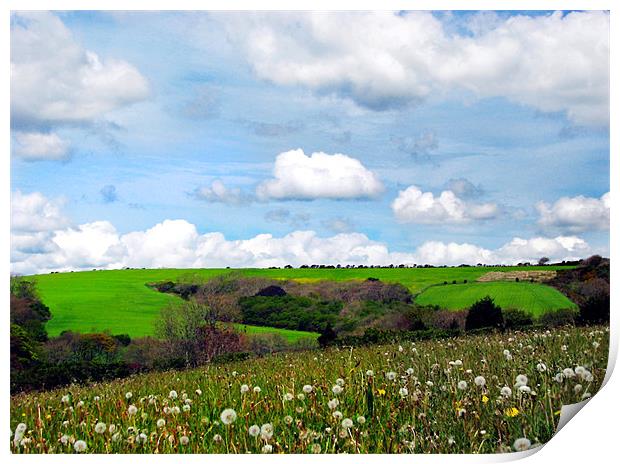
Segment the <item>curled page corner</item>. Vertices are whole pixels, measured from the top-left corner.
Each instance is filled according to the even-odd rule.
[[[559,422],[554,435],[558,433],[583,407],[589,402],[591,398],[586,399],[586,400],[576,403],[565,405],[563,405],[561,409]]]

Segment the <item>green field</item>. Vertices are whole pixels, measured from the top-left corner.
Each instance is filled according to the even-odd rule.
[[[318,333],[292,330],[270,327],[254,326],[240,323],[234,325],[237,330],[249,334],[247,335],[275,334],[281,336],[290,343],[293,343],[304,338],[308,338],[317,339],[319,335]]]
[[[475,302],[489,294],[501,308],[512,308],[525,309],[533,315],[538,316],[546,311],[564,308],[573,308],[577,306],[560,292],[553,288],[539,283],[519,282],[475,282],[477,283],[439,285],[433,286],[427,289],[418,296],[415,301],[421,305],[437,305],[446,309],[456,310],[468,308]]]
[[[597,392],[605,376],[608,358],[609,328],[595,326],[466,336],[451,339],[368,346],[344,350],[335,348],[272,355],[226,364],[208,364],[194,370],[157,372],[83,386],[73,384],[54,391],[14,395],[10,402],[10,428],[17,433],[9,438],[12,453],[224,453],[496,453],[537,446],[551,439],[559,422],[562,405],[580,402]],[[249,432],[262,426],[265,434],[255,437]],[[516,445],[526,437],[528,446]]]
[[[171,301],[175,301],[178,297],[154,291],[144,284],[151,282],[173,280],[189,273],[207,278],[232,271],[227,269],[132,269],[126,270],[76,272],[40,275],[27,277],[36,280],[39,293],[43,302],[50,307],[53,316],[47,325],[48,333],[53,337],[65,330],[88,332],[109,330],[113,333],[126,333],[133,337],[153,334],[153,324],[161,308]],[[297,279],[301,281],[365,279],[369,277],[375,277],[387,282],[399,282],[406,286],[415,294],[432,285],[454,280],[461,281],[465,279],[471,282],[488,272],[519,270],[519,267],[465,267],[459,268],[334,269],[246,269],[238,271],[244,275],[278,279]],[[546,266],[541,268],[528,266],[527,270],[553,270],[559,267]],[[521,285],[515,288],[518,294],[527,287]],[[497,283],[500,288],[507,283]]]

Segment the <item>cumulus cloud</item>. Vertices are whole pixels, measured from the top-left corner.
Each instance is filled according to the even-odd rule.
[[[11,200],[11,230],[15,232],[40,232],[51,231],[63,228],[69,224],[69,220],[62,212],[62,202],[59,200],[50,200],[40,193],[36,192],[25,194],[18,190],[12,193]]]
[[[579,125],[609,125],[609,13],[598,11],[557,13],[532,17],[526,15],[470,21],[472,34],[455,34],[431,12],[415,11],[404,14],[379,11],[370,12],[261,13],[233,17],[225,14],[230,36],[244,47],[249,62],[259,77],[281,85],[302,85],[321,94],[329,93],[353,100],[358,104],[376,110],[383,110],[422,101],[430,95],[465,90],[478,97],[504,97],[519,104],[529,105],[543,112],[565,112],[572,122]]]
[[[391,207],[396,217],[400,222],[407,223],[433,224],[448,223],[458,224],[477,220],[492,219],[499,214],[498,204],[492,203],[468,203],[459,198],[453,191],[445,190],[436,198],[432,192],[422,192],[417,186],[410,186],[406,190],[400,191],[397,197],[392,203]]]
[[[515,238],[497,249],[488,249],[468,243],[448,243],[429,241],[408,252],[391,251],[385,243],[373,240],[361,233],[345,232],[328,237],[322,237],[312,230],[298,230],[279,237],[268,234],[260,234],[247,239],[229,240],[220,232],[199,233],[195,225],[183,220],[165,220],[146,230],[120,234],[109,221],[97,221],[74,226],[69,223],[56,206],[40,194],[18,195],[14,192],[13,217],[30,211],[39,221],[24,222],[23,218],[13,222],[11,233],[11,272],[25,274],[98,268],[116,269],[128,266],[153,268],[166,267],[196,268],[205,267],[261,267],[310,264],[349,264],[353,265],[422,264],[442,265],[475,264],[514,264],[524,261],[535,261],[544,255],[554,260],[571,260],[585,257],[594,252],[584,240],[575,236],[559,236],[554,238],[536,237],[528,239]]]
[[[549,204],[541,201],[535,205],[540,217],[537,223],[544,228],[559,229],[574,233],[590,230],[605,230],[609,229],[610,223],[610,194],[609,192],[598,198],[593,198],[581,196],[571,197],[563,197],[559,199],[553,204]]]
[[[378,177],[358,160],[343,154],[330,155],[322,152],[317,152],[307,156],[302,149],[296,149],[279,154],[276,159],[273,171],[273,178],[260,183],[256,191],[258,198],[264,200],[273,199],[282,200],[289,199],[310,200],[323,198],[334,199],[359,199],[376,197],[382,192],[384,188]]]
[[[20,12],[12,15],[11,30],[11,114],[13,127],[48,127],[55,124],[91,122],[108,112],[145,99],[149,92],[147,81],[134,66],[125,61],[112,58],[104,59],[93,52],[82,48],[75,40],[71,33],[57,16],[48,12]]]
[[[195,198],[212,203],[223,203],[229,205],[240,205],[247,204],[253,201],[253,196],[242,191],[238,188],[228,188],[221,180],[216,179],[208,186],[197,188],[192,194]]]
[[[70,154],[70,144],[55,133],[31,132],[16,131],[11,138],[13,143],[12,150],[12,154],[28,161],[49,160],[60,160],[68,158]]]
[[[423,132],[415,137],[392,137],[392,141],[399,150],[410,155],[416,159],[421,158],[428,158],[429,155],[438,148],[439,144],[435,132],[429,130]]]

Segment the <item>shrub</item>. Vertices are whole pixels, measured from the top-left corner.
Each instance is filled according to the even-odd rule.
[[[599,293],[586,298],[585,302],[580,305],[580,322],[588,324],[593,323],[605,323],[610,321],[610,297],[609,293]]]
[[[499,328],[503,327],[503,318],[501,309],[490,296],[486,296],[472,305],[467,315],[465,323],[465,328],[467,331],[487,327],[492,327]]]
[[[430,324],[433,328],[445,330],[465,330],[465,322],[467,315],[467,310],[460,311],[438,310],[432,316]]]
[[[565,308],[547,312],[541,315],[538,319],[539,324],[548,327],[555,327],[567,325],[575,325],[575,322],[578,316],[578,312],[576,310],[569,308]]]
[[[328,323],[317,340],[320,346],[324,348],[336,341],[337,335],[330,324]]]
[[[530,314],[522,310],[513,308],[510,308],[503,311],[504,325],[504,329],[517,329],[533,325],[533,320]]]

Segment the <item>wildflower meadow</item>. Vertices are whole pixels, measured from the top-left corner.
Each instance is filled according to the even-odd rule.
[[[11,398],[11,451],[17,453],[491,453],[527,450],[549,441],[556,430],[562,405],[583,401],[596,393],[604,379],[607,365],[609,329],[603,325],[478,335],[441,340],[352,348],[345,347],[281,354],[222,365],[208,365],[195,370],[144,374],[107,383],[70,387],[43,393],[18,394]]]

